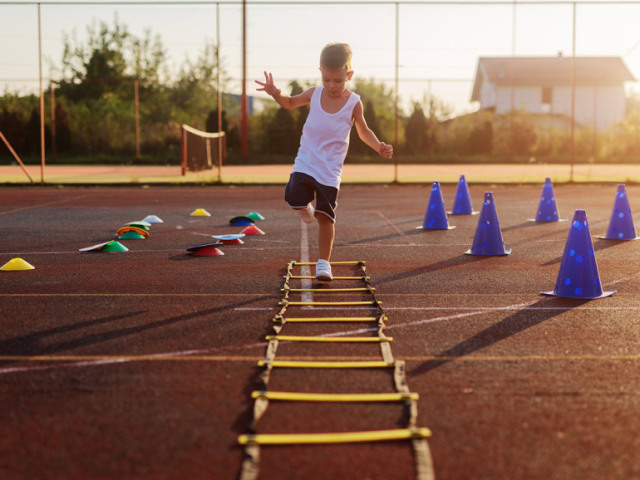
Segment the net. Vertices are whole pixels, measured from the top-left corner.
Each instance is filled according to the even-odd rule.
[[[201,131],[187,125],[182,125],[182,136],[181,155],[182,175],[185,175],[187,170],[192,171],[200,171],[210,169],[217,167],[220,175],[221,166],[226,163],[226,137],[225,132],[213,133]]]

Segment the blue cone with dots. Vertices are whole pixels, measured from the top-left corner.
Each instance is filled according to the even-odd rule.
[[[535,220],[537,222],[556,222],[560,221],[554,192],[552,183],[550,178],[547,177],[544,184]]]
[[[427,208],[426,211],[423,226],[417,228],[421,228],[424,230],[446,230],[456,228],[453,226],[449,226],[442,193],[439,182],[434,180],[432,187]]]
[[[460,175],[453,207],[450,214],[455,215],[471,215],[479,213],[473,210],[469,191],[467,183],[464,175]]]
[[[568,298],[585,299],[596,299],[612,295],[615,291],[603,291],[601,285],[594,251],[585,210],[576,210],[570,229],[563,256],[554,291],[550,292],[542,292],[543,294]]]
[[[507,255],[511,253],[511,249],[505,249],[495,204],[492,192],[485,192],[484,200],[481,211],[473,243],[472,248],[465,253],[471,255],[486,255],[490,256],[499,255]]]
[[[618,187],[608,229],[604,237],[598,237],[613,240],[635,240],[637,239],[633,222],[631,210],[625,186],[624,184],[619,184]]]

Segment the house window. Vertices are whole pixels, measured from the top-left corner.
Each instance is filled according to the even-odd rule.
[[[550,113],[551,111],[552,97],[552,88],[550,87],[543,87],[542,90],[541,109],[542,113]]]

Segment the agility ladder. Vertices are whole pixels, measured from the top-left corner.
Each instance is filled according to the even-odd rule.
[[[265,336],[268,343],[264,360],[258,361],[258,366],[264,368],[260,378],[262,385],[260,390],[251,393],[254,401],[253,418],[250,428],[252,433],[239,436],[238,442],[246,447],[240,480],[257,480],[259,471],[260,445],[286,445],[373,442],[397,440],[411,440],[414,453],[417,480],[433,480],[434,476],[432,461],[427,441],[431,433],[429,429],[417,427],[417,408],[418,394],[410,392],[406,381],[405,362],[394,359],[391,349],[392,338],[385,335],[383,331],[387,318],[379,301],[375,298],[375,288],[371,285],[364,261],[330,262],[334,266],[352,266],[360,270],[355,276],[335,276],[334,281],[356,281],[361,286],[346,288],[292,288],[291,283],[298,280],[312,280],[316,277],[294,275],[294,268],[315,265],[315,262],[304,262],[290,261],[288,265],[282,289],[284,295],[279,304],[281,308],[273,319],[274,335]],[[409,411],[407,428],[386,430],[333,433],[277,434],[257,433],[257,423],[268,408],[269,401],[310,402],[400,402]],[[267,387],[273,368],[304,368],[308,369],[341,368],[393,368],[396,393],[306,393],[269,391]],[[377,343],[380,347],[381,361],[309,361],[299,360],[279,361],[275,359],[279,341],[301,342]],[[328,322],[361,322],[375,324],[377,328],[377,337],[293,336],[280,334],[287,323],[324,323]],[[375,314],[367,316],[343,316],[285,317],[289,307],[312,307],[316,312],[324,307],[353,307],[366,307]],[[313,292],[328,294],[334,293],[347,294],[356,293],[369,298],[365,300],[351,301],[308,301],[291,299],[293,295],[308,294]]]

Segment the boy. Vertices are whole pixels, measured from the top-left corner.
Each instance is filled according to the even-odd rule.
[[[313,87],[298,95],[292,96],[283,95],[274,83],[272,74],[265,71],[265,82],[255,81],[260,87],[257,91],[266,91],[282,108],[291,109],[310,104],[310,111],[304,126],[299,149],[285,193],[285,201],[301,215],[303,221],[310,224],[317,218],[319,227],[318,238],[319,254],[316,269],[316,280],[330,282],[333,278],[329,261],[335,236],[335,212],[343,165],[348,149],[351,126],[355,123],[359,137],[370,147],[389,160],[393,154],[393,146],[380,142],[367,125],[363,115],[363,107],[359,96],[347,89],[347,82],[352,79],[351,60],[352,53],[348,44],[332,43],[323,48],[320,58],[320,69],[322,77],[322,86]],[[311,204],[315,195],[316,201],[315,211]]]

